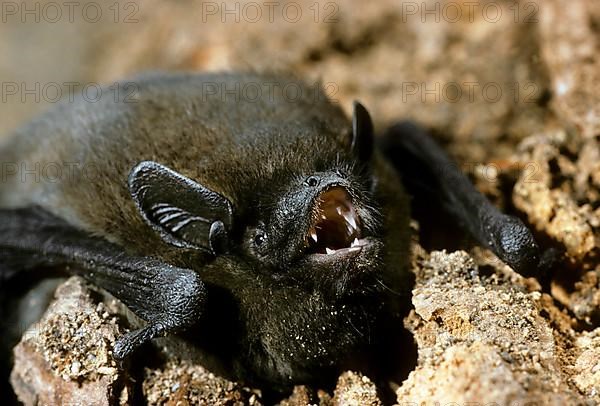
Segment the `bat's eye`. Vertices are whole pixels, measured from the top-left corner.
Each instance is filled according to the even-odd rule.
[[[258,225],[255,231],[253,239],[253,243],[256,248],[260,249],[265,247],[267,242],[267,234],[265,230],[265,224],[261,221]]]
[[[311,176],[306,179],[306,184],[311,187],[315,187],[316,186],[320,183],[320,179],[316,176]]]
[[[254,238],[254,244],[258,247],[262,247],[266,242],[267,238],[265,233],[259,232]]]
[[[266,230],[264,223],[260,222],[256,226],[248,229],[248,234],[246,235],[247,247],[251,255],[262,260],[269,256],[269,235]]]

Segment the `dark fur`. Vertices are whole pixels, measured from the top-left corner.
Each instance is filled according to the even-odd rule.
[[[186,336],[224,365],[236,378],[283,388],[298,382],[311,382],[339,366],[345,358],[373,340],[373,328],[386,301],[382,286],[401,289],[407,260],[408,232],[408,209],[398,177],[376,152],[370,163],[351,150],[351,123],[338,106],[328,100],[321,91],[289,77],[247,74],[178,74],[149,76],[134,80],[137,86],[134,103],[115,102],[110,95],[96,103],[78,102],[62,105],[20,129],[0,151],[0,162],[25,163],[28,168],[49,163],[76,163],[75,176],[56,182],[21,182],[17,176],[0,183],[0,207],[7,210],[42,205],[43,209],[98,241],[106,240],[133,258],[154,257],[170,265],[195,271],[208,290],[204,311],[197,325],[189,327]],[[170,246],[142,220],[127,187],[128,174],[139,161],[154,160],[221,194],[230,201],[235,212],[229,251],[214,258],[205,252]],[[318,264],[306,262],[299,250],[310,220],[309,202],[298,198],[303,193],[312,197],[303,182],[313,174],[337,174],[351,195],[368,236],[376,243],[351,266],[346,263]],[[231,96],[207,94],[202,83],[215,83],[230,86],[267,82],[293,83],[303,88],[302,99],[288,100],[277,90],[272,101],[269,96],[250,101]],[[251,243],[257,229],[263,222],[270,228],[267,249],[258,254]],[[81,168],[93,168],[93,179],[84,177]]]

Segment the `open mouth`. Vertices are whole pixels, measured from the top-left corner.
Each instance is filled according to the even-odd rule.
[[[342,253],[356,252],[360,251],[365,242],[361,237],[361,227],[360,220],[356,212],[348,193],[343,187],[335,186],[322,193],[317,200],[316,215],[316,220],[309,230],[307,238],[307,250],[309,254],[321,254],[332,255]]]

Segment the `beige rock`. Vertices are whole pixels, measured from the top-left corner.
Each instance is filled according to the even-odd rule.
[[[239,406],[243,405],[260,406],[261,404],[259,391],[254,392],[249,389],[214,375],[199,365],[194,365],[188,362],[181,362],[171,361],[164,367],[160,369],[152,369],[146,368],[145,378],[143,384],[144,397],[150,405],[213,405],[218,406],[222,405]]]
[[[600,329],[596,329],[592,331],[583,333],[575,342],[576,347],[581,351],[575,362],[574,368],[574,382],[581,392],[591,398],[597,399],[600,394]]]
[[[20,401],[27,405],[49,405],[72,404],[101,405],[125,404],[129,396],[129,389],[122,384],[124,376],[117,368],[111,354],[115,339],[120,334],[118,325],[102,303],[96,304],[90,299],[88,291],[80,278],[73,277],[59,287],[56,292],[56,299],[39,322],[30,327],[14,350],[15,366],[11,375],[11,383]]]
[[[552,295],[572,310],[577,317],[589,323],[597,323],[600,318],[600,267],[597,262],[600,257],[600,209],[594,208],[600,198],[600,184],[596,179],[600,173],[600,161],[596,159],[600,153],[600,143],[594,139],[587,139],[577,134],[570,134],[561,129],[530,136],[523,141],[514,157],[520,166],[527,169],[522,172],[515,185],[512,198],[514,205],[527,216],[528,221],[540,232],[563,246],[567,257],[554,276]]]
[[[381,406],[382,404],[378,397],[376,388],[372,381],[367,377],[363,375],[349,371],[344,373],[339,377],[332,404],[334,406]]]
[[[600,46],[598,39],[598,21],[600,21],[600,7],[595,0],[585,0],[573,2],[566,0],[538,1],[539,9],[539,24],[541,55],[549,71],[553,95],[552,105],[557,115],[576,128],[586,137],[596,136],[600,130],[600,98],[599,94],[600,64],[598,53]]]
[[[541,404],[576,404],[584,399],[569,378],[571,371],[562,361],[562,353],[549,321],[540,315],[543,305],[540,292],[528,293],[519,287],[498,279],[498,275],[480,277],[474,261],[464,252],[458,251],[450,254],[435,251],[418,261],[416,285],[413,291],[414,312],[406,319],[406,324],[413,332],[418,345],[418,366],[397,391],[398,403],[426,405],[476,402],[483,403],[511,404],[515,402],[537,402]]]

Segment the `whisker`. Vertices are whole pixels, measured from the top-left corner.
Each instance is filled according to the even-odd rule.
[[[376,282],[380,284],[383,288],[395,295],[400,296],[401,296],[401,293],[393,289],[386,285],[383,281],[378,278],[374,278]]]

